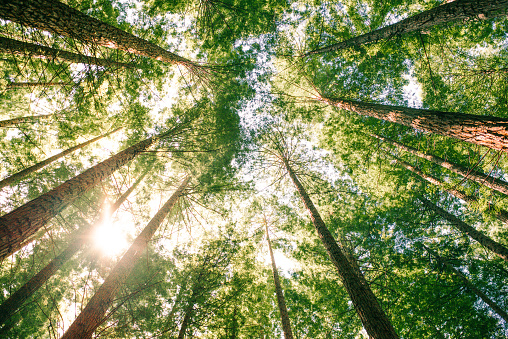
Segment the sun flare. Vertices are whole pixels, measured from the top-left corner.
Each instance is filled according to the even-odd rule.
[[[120,254],[127,246],[126,236],[119,225],[116,223],[106,222],[97,228],[95,232],[93,237],[94,241],[94,246],[104,255],[110,257]]]

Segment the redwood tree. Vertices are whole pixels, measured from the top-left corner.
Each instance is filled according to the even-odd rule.
[[[334,44],[308,52],[303,56],[325,53],[339,50],[355,46],[359,46],[370,43],[376,42],[383,39],[388,39],[411,32],[420,31],[427,29],[435,25],[462,20],[487,19],[501,16],[507,13],[508,9],[508,1],[504,0],[455,0],[436,7],[405,19],[398,22],[359,36]]]
[[[130,248],[112,270],[104,282],[87,304],[85,308],[79,315],[63,335],[61,339],[78,338],[90,338],[94,331],[104,320],[104,316],[106,312],[111,305],[118,290],[128,277],[138,260],[148,245],[149,242],[159,227],[175,205],[187,186],[190,180],[188,175],[178,188],[151,220],[143,230],[136,238]]]
[[[168,137],[182,126],[180,125],[176,127],[158,135],[146,139],[120,152],[106,160],[94,166],[75,177],[68,180],[55,188],[35,199],[0,217],[0,260],[20,249],[22,242],[37,231],[80,195],[92,188],[119,168],[131,160],[140,153],[148,149],[149,147],[162,138]]]

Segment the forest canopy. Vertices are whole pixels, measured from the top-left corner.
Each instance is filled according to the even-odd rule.
[[[190,1],[136,0],[6,0],[0,2],[0,338],[201,338],[205,339],[278,338],[389,338],[506,338],[508,334],[508,136],[508,0],[343,0],[332,2],[317,0],[194,0]]]

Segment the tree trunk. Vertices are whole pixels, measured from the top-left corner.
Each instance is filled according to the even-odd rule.
[[[396,23],[350,39],[308,52],[303,56],[325,53],[344,49],[355,46],[359,46],[370,43],[376,42],[383,39],[388,39],[408,33],[427,29],[435,25],[462,20],[489,19],[507,14],[508,5],[508,1],[504,0],[458,0],[449,2],[429,10],[425,11]]]
[[[14,118],[0,121],[0,128],[6,127],[23,123],[32,123],[38,121],[42,119],[48,119],[54,116],[55,116],[55,112],[54,114],[41,115],[29,116]]]
[[[120,152],[106,160],[96,165],[77,176],[68,180],[57,187],[48,192],[5,215],[0,218],[0,260],[20,249],[20,244],[26,239],[37,231],[62,210],[79,196],[92,188],[119,168],[130,161],[138,154],[144,151],[161,138],[166,137],[177,130],[179,126],[159,135],[151,137],[132,146]]]
[[[319,100],[339,108],[357,113],[361,115],[372,117],[382,120],[388,121],[417,129],[458,139],[464,141],[502,151],[508,152],[508,120],[502,118],[450,112],[446,112],[397,106],[385,105],[348,100],[344,100],[339,98],[326,98],[322,97],[317,100]]]
[[[449,222],[462,232],[466,234],[486,248],[506,261],[508,261],[508,248],[501,244],[493,240],[489,237],[478,231],[455,216],[422,197],[417,198],[429,209],[433,211],[441,217]]]
[[[60,2],[53,0],[33,0],[29,1],[19,0],[11,0],[0,3],[0,17],[20,24],[50,32],[59,35],[76,39],[81,42],[96,46],[102,46],[116,49],[161,61],[173,64],[179,64],[188,67],[197,67],[193,62],[170,52],[152,43],[91,17]]]
[[[111,60],[98,58],[70,52],[25,42],[2,37],[0,37],[0,53],[12,54],[19,56],[28,56],[43,59],[57,59],[72,63],[79,63],[99,66],[104,67],[131,68],[135,68],[135,65],[126,63],[118,62]]]
[[[102,216],[93,226],[89,225],[83,230],[78,230],[77,233],[62,252],[52,260],[41,270],[0,305],[0,325],[4,324],[23,304],[29,298],[58,270],[83,247],[85,243],[89,241],[94,230],[115,212],[125,201],[133,190],[137,187],[148,171],[145,171],[127,191],[123,193],[119,199],[108,209],[107,214]]]
[[[508,313],[502,309],[499,305],[492,300],[486,295],[469,280],[463,273],[458,270],[450,263],[446,259],[441,257],[436,253],[430,249],[428,247],[424,246],[426,250],[434,256],[438,260],[445,264],[446,267],[452,272],[459,277],[469,290],[471,291],[484,302],[508,324]]]
[[[11,89],[24,88],[45,87],[56,86],[63,86],[67,84],[68,83],[62,82],[12,82],[8,84],[6,88],[7,90]]]
[[[12,175],[0,181],[0,190],[7,186],[13,185],[28,175],[42,168],[63,157],[92,143],[108,136],[111,134],[117,132],[124,127],[121,127],[102,135],[70,148],[65,150],[64,151],[42,161],[38,163]]]
[[[373,137],[386,142],[419,157],[423,158],[450,170],[452,172],[479,183],[506,195],[508,195],[508,183],[502,180],[480,172],[450,162],[440,157],[427,153],[422,152],[416,149],[390,139],[382,137],[378,135],[372,135]]]
[[[453,188],[447,188],[445,184],[437,179],[431,176],[426,174],[417,168],[413,166],[406,162],[396,158],[396,160],[400,165],[421,177],[422,178],[431,183],[442,188],[445,191],[459,199],[463,200],[467,203],[473,203],[479,201],[476,197],[468,195],[461,191]],[[503,209],[497,210],[496,205],[490,205],[496,212],[495,217],[502,222],[508,225],[508,211]]]
[[[293,336],[285,300],[281,286],[279,277],[270,241],[268,229],[268,225],[266,219],[264,219],[268,245],[271,259],[272,269],[275,287],[277,298],[278,305],[281,317],[282,325],[285,339],[293,339]]]
[[[60,339],[79,338],[89,338],[95,330],[104,320],[104,316],[113,301],[117,291],[127,278],[147,246],[152,237],[183,193],[190,180],[188,175],[178,188],[137,237],[129,249],[111,271],[111,272],[104,282],[88,303],[85,308],[79,315]]]
[[[180,339],[184,339],[187,328],[192,315],[193,306],[193,302],[191,301],[188,307],[186,308],[185,315],[180,328],[179,333],[177,338]]]
[[[371,338],[376,339],[388,339],[399,338],[392,325],[363,276],[358,274],[350,264],[346,256],[338,245],[323,221],[307,193],[301,184],[286,158],[282,158],[285,167],[290,177],[297,189],[304,204],[309,212],[312,221],[321,240],[338,272],[343,284],[349,295],[366,331]]]

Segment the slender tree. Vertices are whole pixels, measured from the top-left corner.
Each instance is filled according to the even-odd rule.
[[[479,19],[488,19],[504,15],[508,10],[508,1],[504,0],[456,0],[444,4],[405,19],[401,21],[359,36],[337,43],[308,52],[302,56],[326,53],[375,42],[412,32],[425,30],[433,26],[449,22]]]
[[[270,240],[269,235],[268,224],[265,216],[264,221],[267,239],[268,246],[271,260],[272,269],[278,305],[281,317],[282,325],[285,339],[293,339],[293,333],[292,333],[290,321],[283,292],[281,286],[279,277]]]
[[[364,327],[370,337],[377,339],[399,338],[394,329],[391,323],[361,272],[356,271],[351,265],[348,259],[326,226],[315,206],[290,165],[288,158],[281,151],[280,159],[289,175],[310,215],[313,224],[331,260],[336,268],[341,279],[352,301],[356,311],[361,320]]]
[[[115,211],[126,201],[129,196],[142,180],[149,171],[145,171],[120,197],[110,208],[105,211],[94,225],[87,225],[82,229],[77,231],[65,249],[59,255],[54,258],[42,269],[0,305],[0,326],[6,322],[23,304],[29,298],[52,276],[90,240],[94,231],[114,214]]]
[[[372,136],[405,151],[430,161],[452,171],[452,172],[479,183],[506,195],[508,195],[508,182],[491,176],[487,174],[471,169],[462,166],[448,161],[440,157],[427,153],[421,151],[388,138],[373,134]]]
[[[135,64],[124,63],[111,60],[98,58],[57,49],[26,42],[3,37],[0,37],[0,53],[4,53],[19,56],[29,56],[34,58],[47,59],[57,59],[72,63],[79,63],[99,66],[104,67],[129,68],[135,68]]]
[[[491,299],[477,287],[460,271],[455,268],[447,259],[440,256],[434,251],[427,247],[428,246],[423,245],[426,250],[440,262],[444,264],[452,273],[459,277],[466,287],[484,302],[497,314],[506,322],[508,323],[508,313],[505,311],[496,303]]]
[[[115,266],[104,282],[87,304],[85,308],[79,315],[64,334],[61,339],[78,338],[89,338],[95,330],[104,320],[104,316],[106,312],[111,305],[118,290],[127,278],[158,228],[172,209],[186,188],[190,180],[188,175],[169,199],[151,220],[139,235],[138,235],[129,249]]]
[[[47,31],[59,35],[76,39],[84,43],[112,48],[173,64],[179,64],[188,67],[198,67],[193,62],[170,52],[152,43],[89,16],[65,4],[55,0],[36,0],[32,1],[14,0],[0,2],[0,18],[10,20],[31,27]]]
[[[475,196],[468,195],[461,191],[457,189],[451,187],[447,187],[447,185],[434,177],[424,173],[424,172],[408,163],[400,159],[396,158],[397,163],[398,163],[403,167],[409,170],[422,178],[427,181],[435,185],[441,187],[445,191],[459,199],[463,200],[467,203],[474,203],[479,201]],[[496,212],[495,216],[499,220],[504,223],[508,225],[508,211],[503,209],[499,209],[494,205],[490,205]]]
[[[55,116],[57,114],[45,114],[47,115],[42,115],[28,116],[9,119],[0,121],[0,128],[16,125],[23,123],[32,123],[41,120],[49,119]]]
[[[89,190],[140,153],[146,150],[157,141],[173,134],[181,128],[181,124],[176,127],[158,135],[146,139],[120,152],[106,160],[96,165],[37,198],[21,206],[9,213],[0,217],[0,260],[20,249],[23,241],[36,232],[81,194]]]
[[[64,86],[68,84],[64,82],[12,82],[7,85],[6,89],[8,90],[12,89],[27,88],[44,87],[57,86]]]
[[[65,156],[90,144],[101,139],[106,137],[118,131],[124,127],[121,127],[116,129],[102,135],[70,148],[63,151],[32,166],[28,167],[23,170],[12,175],[0,181],[0,190],[7,186],[13,185],[23,178]]]
[[[319,100],[342,109],[354,112],[358,114],[396,123],[417,129],[458,139],[464,141],[491,148],[497,150],[508,152],[508,120],[501,118],[490,116],[484,116],[468,114],[421,109],[362,102],[337,98],[326,98],[322,97],[317,99]]]
[[[483,246],[491,251],[498,256],[508,262],[508,248],[504,245],[497,242],[477,230],[452,214],[439,207],[433,203],[422,197],[417,198],[430,210],[434,212],[438,215],[445,220],[449,222],[459,230],[470,237],[475,240]]]

